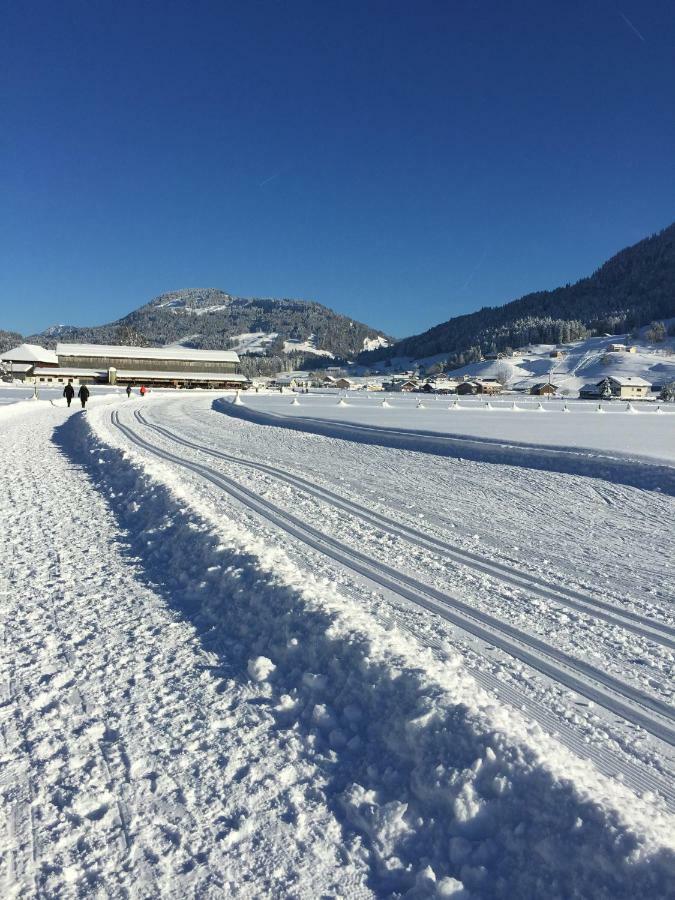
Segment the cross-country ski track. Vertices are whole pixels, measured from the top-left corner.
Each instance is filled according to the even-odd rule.
[[[391,592],[442,617],[490,646],[494,645],[555,681],[629,722],[644,729],[671,746],[675,745],[675,709],[586,663],[570,656],[526,633],[470,607],[460,600],[380,563],[303,523],[287,510],[281,510],[207,465],[188,460],[153,444],[141,433],[122,423],[118,411],[112,413],[113,424],[138,446],[164,460],[193,471],[265,518],[278,528]],[[642,772],[629,773],[623,768],[627,783],[662,793],[670,808],[675,809],[675,788],[665,780],[645,778]],[[162,434],[173,443],[181,444],[208,456],[228,457],[149,422],[140,411],[135,411],[134,419],[148,431]],[[654,632],[625,621],[622,626],[653,638]],[[663,632],[655,631],[668,646],[672,646],[671,629],[664,625]],[[617,772],[617,762],[601,759],[601,768]],[[400,528],[378,516],[378,525],[402,532]],[[482,682],[498,692],[499,684],[492,678]],[[352,504],[348,512],[364,517],[364,511]],[[549,594],[556,602],[564,602],[552,589]],[[240,464],[251,465],[246,460],[229,459]],[[327,499],[326,493],[313,490],[322,499]],[[303,479],[303,490],[311,489]],[[541,590],[541,585],[536,583],[533,588]],[[347,512],[348,504],[340,503]]]
[[[675,871],[675,712],[672,686],[675,628],[670,590],[671,560],[661,549],[675,522],[675,501],[635,471],[622,458],[617,480],[582,471],[592,458],[585,450],[579,472],[518,467],[513,441],[505,458],[466,459],[415,449],[411,429],[403,447],[364,443],[340,422],[334,434],[254,421],[258,411],[289,404],[285,397],[245,397],[251,416],[228,395],[154,393],[143,400],[100,396],[84,414],[54,402],[8,410],[1,440],[17,457],[3,502],[5,520],[25,522],[21,541],[7,528],[0,543],[0,648],[0,892],[5,896],[215,897],[486,898],[667,898]]]

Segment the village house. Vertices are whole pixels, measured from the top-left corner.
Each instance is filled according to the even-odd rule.
[[[292,388],[297,387],[306,387],[310,385],[312,379],[310,373],[306,371],[294,371],[275,376],[274,384],[278,387],[288,387]]]
[[[540,396],[555,395],[557,392],[557,386],[547,382],[539,383],[532,386],[530,390],[531,394]]]
[[[334,387],[336,379],[331,375],[323,373],[313,373],[311,376],[311,386],[319,388],[324,387]]]
[[[383,389],[387,391],[394,391],[399,392],[404,390],[407,391],[415,390],[418,384],[417,380],[413,378],[398,377],[394,376],[389,382],[383,382]]]
[[[559,349],[555,349],[549,352],[549,357],[556,359],[561,359],[565,357],[565,352]]]
[[[492,395],[500,393],[502,389],[502,385],[495,380],[480,379],[465,381],[457,385],[457,393],[461,395],[477,394]]]
[[[647,396],[651,389],[651,383],[637,376],[611,376],[607,379],[612,395],[621,399],[641,399]]]
[[[353,382],[348,379],[344,377],[342,377],[335,380],[331,386],[338,389],[344,390],[348,390],[354,388]]]
[[[456,392],[457,383],[446,378],[438,380],[434,380],[430,379],[420,386],[418,386],[417,391],[429,394],[438,394],[445,395]]]
[[[476,381],[467,380],[460,383],[457,387],[457,393],[460,395],[474,395],[479,393],[479,387]]]
[[[579,391],[579,399],[599,400],[602,396],[602,388],[603,382],[596,383],[587,383],[582,386]]]

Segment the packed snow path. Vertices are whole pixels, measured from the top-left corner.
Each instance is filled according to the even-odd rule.
[[[4,704],[1,708],[4,872],[7,895],[278,896],[666,897],[673,876],[670,748],[641,725],[669,728],[672,628],[667,591],[668,562],[649,546],[625,573],[610,552],[615,529],[627,546],[648,517],[654,544],[673,524],[673,502],[665,496],[564,475],[539,476],[536,487],[510,468],[442,460],[233,421],[194,399],[144,402],[104,405],[83,415],[55,409],[8,423],[2,438],[15,475],[2,496],[6,516],[24,527],[3,534]],[[609,715],[558,677],[592,670],[591,683],[628,704],[628,718]],[[580,563],[573,536],[590,510],[598,556]],[[521,659],[539,643],[557,668],[546,676]],[[559,520],[539,534],[554,497]],[[448,624],[449,603],[471,619]],[[551,558],[550,549],[568,531],[565,553]],[[507,509],[494,498],[506,493],[510,531],[500,531]],[[467,628],[490,626],[491,645]],[[530,528],[538,538],[521,552]]]
[[[355,864],[345,871],[340,826],[319,798],[322,780],[302,749],[303,735],[275,735],[274,715],[256,682],[243,680],[214,651],[206,648],[192,626],[139,576],[139,560],[129,551],[108,507],[82,470],[74,467],[51,440],[51,427],[32,416],[5,426],[2,462],[11,461],[12,479],[3,479],[3,524],[0,576],[2,659],[0,690],[2,824],[0,897],[96,896],[152,898],[190,896],[338,895],[365,896],[365,867]],[[52,427],[65,420],[63,410],[46,414]]]

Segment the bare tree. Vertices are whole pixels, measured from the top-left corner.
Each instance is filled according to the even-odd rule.
[[[507,362],[501,360],[496,367],[495,377],[499,384],[503,387],[507,385],[512,380],[514,372],[513,366]]]

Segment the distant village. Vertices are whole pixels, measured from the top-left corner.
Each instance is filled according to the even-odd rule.
[[[269,389],[305,392],[311,390],[362,391],[446,395],[450,394],[491,396],[514,392],[527,393],[541,397],[577,396],[581,399],[597,400],[618,398],[623,400],[670,399],[675,391],[671,380],[651,381],[634,374],[609,374],[581,385],[577,390],[562,389],[556,377],[556,365],[565,359],[568,351],[564,345],[545,351],[551,361],[547,375],[539,381],[518,379],[513,361],[528,353],[527,349],[486,356],[485,361],[494,363],[488,374],[475,375],[444,372],[439,364],[423,365],[383,376],[353,374],[348,366],[330,366],[315,370],[288,372],[265,378],[250,378],[240,372],[240,358],[234,350],[201,350],[178,346],[154,348],[110,345],[59,343],[53,351],[34,344],[21,344],[0,356],[0,375],[3,381],[43,387],[57,387],[68,382],[128,386],[257,390]],[[611,362],[611,356],[637,353],[637,346],[612,342],[603,347],[604,361]]]

